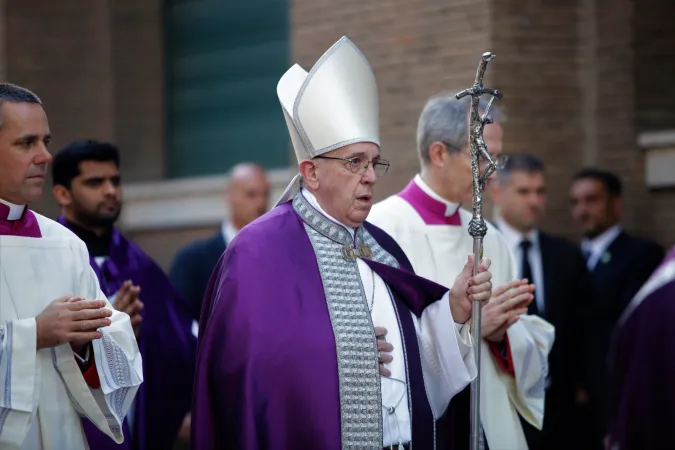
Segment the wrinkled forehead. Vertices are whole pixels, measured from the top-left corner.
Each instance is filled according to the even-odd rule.
[[[371,160],[380,155],[380,149],[378,145],[371,143],[362,142],[348,145],[326,153],[322,156],[341,158],[348,158],[356,156],[364,156]]]

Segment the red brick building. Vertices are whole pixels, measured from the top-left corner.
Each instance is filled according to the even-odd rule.
[[[418,115],[426,99],[441,90],[457,90],[471,85],[480,55],[487,50],[498,55],[488,69],[487,84],[505,92],[505,152],[531,152],[543,158],[548,167],[549,209],[545,229],[576,239],[568,211],[567,189],[572,174],[584,165],[597,165],[618,172],[625,184],[625,225],[629,231],[653,236],[664,245],[675,245],[675,52],[675,2],[667,0],[629,0],[473,0],[446,2],[427,0],[343,0],[250,0],[246,2],[217,2],[213,0],[61,0],[0,0],[0,78],[28,87],[43,98],[55,138],[54,149],[73,139],[88,137],[113,141],[122,148],[126,203],[122,226],[165,267],[181,244],[213,231],[222,217],[222,175],[235,160],[257,159],[270,169],[277,190],[292,176],[292,159],[274,86],[285,69],[296,60],[307,69],[339,36],[348,35],[370,59],[380,87],[382,148],[393,167],[379,187],[379,197],[396,192],[416,172],[415,129]],[[57,213],[49,192],[36,208],[50,215]]]

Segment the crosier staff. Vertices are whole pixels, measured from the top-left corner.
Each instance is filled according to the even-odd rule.
[[[496,57],[488,51],[482,55],[473,86],[458,93],[455,97],[460,99],[468,95],[472,97],[471,105],[469,139],[473,184],[473,215],[468,228],[469,233],[473,238],[474,266],[474,277],[477,273],[478,267],[483,256],[483,239],[487,231],[482,212],[483,206],[483,193],[487,179],[497,168],[496,161],[490,156],[483,137],[484,125],[492,123],[492,118],[487,114],[495,98],[502,99],[502,93],[494,89],[483,87],[483,78],[489,61]],[[475,350],[475,359],[477,366],[477,375],[471,385],[470,408],[470,450],[481,450],[483,446],[480,417],[480,386],[481,336],[481,312],[482,305],[480,301],[474,301],[472,308],[472,325],[471,332]],[[479,115],[479,105],[480,97],[486,93],[492,96],[482,116]],[[480,157],[487,159],[487,165],[484,175],[480,170]]]

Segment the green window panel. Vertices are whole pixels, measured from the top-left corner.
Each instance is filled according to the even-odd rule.
[[[289,66],[290,43],[289,34],[289,0],[168,0],[166,6],[167,85],[167,177],[176,178],[224,173],[235,164],[242,161],[255,161],[268,169],[289,166],[288,134],[276,91],[277,82]]]

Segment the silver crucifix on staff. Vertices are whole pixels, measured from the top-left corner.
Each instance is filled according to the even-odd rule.
[[[487,179],[498,169],[497,162],[489,153],[483,137],[483,131],[486,124],[492,123],[492,119],[488,114],[494,98],[502,99],[502,93],[494,89],[483,87],[483,78],[489,61],[496,57],[492,53],[487,52],[482,55],[473,86],[456,94],[456,99],[470,95],[471,101],[469,140],[473,182],[473,215],[468,228],[469,233],[473,238],[474,268],[473,272],[475,276],[483,256],[483,239],[487,231],[487,227],[483,218],[483,194]],[[472,311],[472,327],[471,332],[475,350],[475,359],[477,366],[477,375],[471,385],[470,408],[470,450],[483,450],[483,436],[480,419],[481,331],[481,301],[474,301]],[[492,95],[481,117],[479,111],[480,97],[485,94]],[[485,173],[481,174],[480,163],[481,157],[487,161]]]

